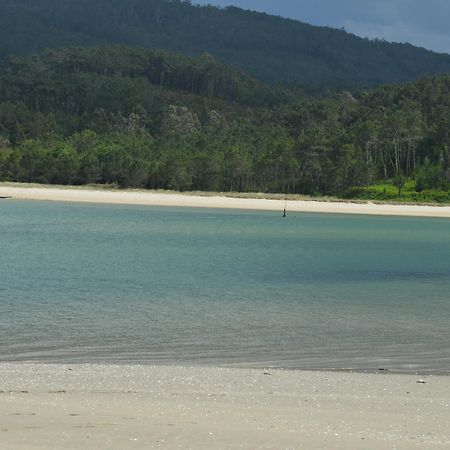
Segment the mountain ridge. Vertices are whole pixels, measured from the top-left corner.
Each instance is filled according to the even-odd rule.
[[[263,81],[273,83],[289,83],[318,88],[365,88],[390,83],[413,81],[424,76],[450,73],[450,55],[433,52],[409,44],[391,43],[380,40],[371,41],[331,27],[319,27],[295,20],[233,7],[222,8],[194,5],[190,2],[178,0],[77,0],[0,0],[0,7],[3,12],[0,21],[0,57],[15,54],[23,55],[39,52],[45,48],[117,44],[179,52],[189,56],[196,56],[208,52],[222,62],[236,66]]]

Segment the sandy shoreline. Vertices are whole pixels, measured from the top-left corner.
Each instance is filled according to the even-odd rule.
[[[65,188],[46,186],[40,187],[21,185],[0,184],[0,197],[10,197],[14,199],[94,203],[141,205],[154,206],[213,208],[255,210],[282,211],[285,204],[284,200],[238,198],[234,198],[223,196],[211,196],[189,195],[148,191],[119,190],[115,191],[71,188]],[[364,203],[326,202],[293,200],[287,202],[288,212],[304,212],[379,215],[429,217],[450,218],[450,206],[441,206],[399,205]]]
[[[450,377],[425,377],[425,384],[418,383],[420,377],[412,375],[363,374],[240,369],[131,366],[10,364],[0,364],[0,448],[9,450],[22,449],[155,449],[159,448],[172,449],[311,449],[439,449],[450,448]]]

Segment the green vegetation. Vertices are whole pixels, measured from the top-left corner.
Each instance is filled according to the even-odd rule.
[[[239,67],[259,79],[271,83],[284,82],[295,83],[318,92],[332,92],[339,88],[369,87],[390,83],[412,81],[422,77],[450,72],[450,56],[431,52],[408,44],[396,44],[359,38],[342,30],[312,26],[301,22],[244,10],[234,7],[220,9],[210,6],[199,7],[184,0],[0,0],[0,58],[13,54],[24,55],[40,52],[47,48],[120,44],[179,52],[189,56],[199,56],[206,51],[222,62]]]
[[[398,188],[395,184],[391,182],[375,184],[370,186],[353,189],[347,193],[347,197],[353,199],[382,201],[393,202],[422,203],[450,203],[450,191],[430,188],[417,191],[417,186],[418,182],[415,180],[406,181],[399,196]]]
[[[0,180],[68,184],[104,183],[125,187],[210,191],[265,192],[415,201],[448,202],[450,165],[450,76],[423,79],[412,84],[386,86],[354,97],[346,91],[329,99],[309,98],[287,88],[267,87],[239,70],[220,64],[207,54],[194,59],[158,51],[118,47],[50,50],[41,56],[8,58],[0,64]]]

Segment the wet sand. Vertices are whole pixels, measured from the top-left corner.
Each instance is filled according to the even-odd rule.
[[[242,198],[228,197],[224,195],[195,195],[136,190],[102,190],[45,186],[39,187],[35,185],[0,184],[0,197],[10,197],[15,199],[77,202],[161,206],[236,209],[276,211],[283,211],[285,204],[285,200]],[[450,218],[450,206],[430,206],[363,203],[291,200],[287,202],[287,212],[303,212],[326,213],[384,215],[399,216],[434,217]]]
[[[450,449],[450,377],[380,374],[336,373],[246,369],[133,366],[8,364],[0,364],[0,449],[56,449],[193,449],[197,450],[234,449],[350,449],[354,450],[411,449]]]

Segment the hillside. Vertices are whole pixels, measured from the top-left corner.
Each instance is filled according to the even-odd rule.
[[[186,1],[176,0],[0,0],[0,57],[12,54],[24,55],[38,52],[45,48],[80,46],[92,46],[102,44],[120,44],[150,48],[159,48],[195,56],[208,52],[221,61],[241,68],[255,77],[268,82],[293,82],[310,87],[366,87],[418,79],[423,76],[450,72],[450,55],[438,54],[408,45],[365,40],[340,30],[313,26],[300,22],[231,7],[225,9],[195,6]]]
[[[254,80],[241,71],[225,66],[207,55],[195,60],[159,51],[119,47],[51,50],[40,56],[7,58],[0,65],[0,180],[69,184],[104,183],[126,186],[186,190],[277,192],[304,194],[348,195],[375,198],[397,198],[397,190],[408,189],[409,200],[449,201],[450,150],[450,76],[423,79],[411,84],[385,86],[354,99],[348,92],[326,100],[307,98],[285,89],[272,89]],[[375,183],[384,183],[379,189],[368,188]]]

